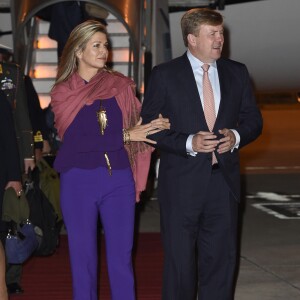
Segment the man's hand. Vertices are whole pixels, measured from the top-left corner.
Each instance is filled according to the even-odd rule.
[[[25,158],[24,161],[25,170],[25,174],[28,174],[29,168],[32,170],[35,168],[35,163],[34,159]]]
[[[43,147],[42,151],[43,155],[48,154],[51,152],[51,147],[48,140],[43,140]]]
[[[209,153],[214,151],[219,142],[220,141],[215,139],[218,137],[211,132],[207,132],[201,131],[199,132],[193,136],[192,143],[193,151],[198,152],[200,152]]]
[[[22,191],[22,186],[21,181],[9,181],[5,187],[5,190],[11,187],[13,188],[18,196],[20,196]]]
[[[43,156],[42,149],[35,149],[34,152],[35,152],[35,156],[36,162],[40,161]]]
[[[230,130],[226,128],[223,129],[218,132],[223,135],[224,135],[224,138],[222,138],[221,137],[220,142],[217,152],[221,154],[231,150],[234,146],[236,142],[236,138],[233,132]]]

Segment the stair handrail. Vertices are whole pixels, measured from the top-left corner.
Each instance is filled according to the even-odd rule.
[[[141,15],[143,8],[143,0],[85,0],[84,2],[92,3],[102,7],[113,14],[125,27],[130,36],[129,43],[133,54],[132,62],[130,58],[129,65],[133,65],[133,78],[136,83],[138,88],[142,85],[141,79],[139,75],[141,60],[140,54],[141,44],[141,31],[143,30],[141,20]],[[13,34],[14,38],[13,39],[15,59],[20,65],[23,71],[28,67],[27,58],[24,54],[24,49],[30,47],[28,43],[28,37],[26,34],[26,25],[39,11],[50,5],[61,2],[61,0],[11,0],[11,13]],[[65,1],[74,1],[72,0],[62,0]]]

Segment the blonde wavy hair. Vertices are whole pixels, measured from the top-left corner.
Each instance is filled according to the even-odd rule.
[[[108,38],[108,34],[105,26],[101,23],[97,21],[93,20],[89,20],[80,24],[74,28],[69,37],[63,50],[58,67],[56,79],[55,83],[53,87],[54,87],[60,83],[67,80],[78,68],[78,63],[76,53],[84,50],[88,42],[95,33],[98,32],[104,33]]]

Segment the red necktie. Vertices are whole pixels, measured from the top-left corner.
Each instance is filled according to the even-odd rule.
[[[210,66],[211,65],[205,64],[202,65],[203,73],[203,94],[204,112],[207,124],[210,131],[212,131],[215,123],[216,117],[215,109],[215,105],[213,91],[209,78],[208,74],[208,70]],[[212,164],[218,163],[215,155],[213,152],[212,159]]]

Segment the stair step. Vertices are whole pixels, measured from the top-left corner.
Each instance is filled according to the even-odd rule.
[[[114,15],[113,16],[110,12],[108,16],[106,19],[107,22],[111,20],[117,20],[117,19]]]
[[[42,109],[47,108],[49,106],[51,99],[51,98],[49,94],[46,94],[40,93],[39,96],[40,105]]]
[[[38,94],[46,94],[50,93],[51,89],[55,82],[55,79],[53,78],[42,78],[40,79],[36,78],[32,78],[33,84]]]
[[[115,71],[117,71],[121,73],[126,76],[128,76],[128,63],[124,64],[120,63],[121,64],[118,64],[114,62],[112,68]],[[133,73],[133,69],[131,70],[132,72],[130,73]]]
[[[36,49],[34,55],[34,57],[36,64],[43,64],[56,63],[57,65],[57,54],[56,49]],[[128,62],[129,60],[129,49],[125,47],[114,47],[114,48],[111,54],[112,60],[114,63],[123,62]]]
[[[57,71],[57,65],[55,64],[47,64],[43,63],[41,64],[37,64],[34,66],[33,75],[32,77],[38,79],[53,79],[56,77]],[[128,63],[117,62],[113,62],[113,70],[117,71],[125,75],[129,74],[128,73]]]
[[[128,63],[129,59],[129,49],[127,48],[114,48],[111,55],[111,60],[113,63],[126,62]]]
[[[126,33],[113,33],[109,35],[109,37],[110,41],[113,48],[116,47],[129,47],[129,35]],[[48,35],[42,34],[38,36],[36,43],[36,48],[39,49],[57,49],[57,43],[56,41],[49,38]]]
[[[129,47],[130,43],[129,42],[129,38],[128,34],[124,35],[114,35],[112,34],[111,33],[110,38],[109,37],[112,47],[113,52],[115,48],[118,47]]]
[[[38,33],[36,34],[41,35],[48,35],[50,24],[49,22],[43,20],[39,20],[38,23]]]
[[[36,49],[34,55],[34,61],[37,63],[53,63],[57,64],[57,50],[55,49]]]
[[[36,42],[36,48],[41,49],[57,49],[57,42],[54,40],[49,38],[48,35],[43,34],[39,34],[37,39]]]
[[[43,78],[55,78],[57,73],[57,64],[46,64],[42,63],[44,64],[35,64],[33,72],[33,77],[36,78],[40,79]]]
[[[109,34],[118,33],[127,33],[127,31],[125,27],[121,22],[117,21],[114,21],[110,22],[106,22],[108,23],[107,28],[107,30]]]

